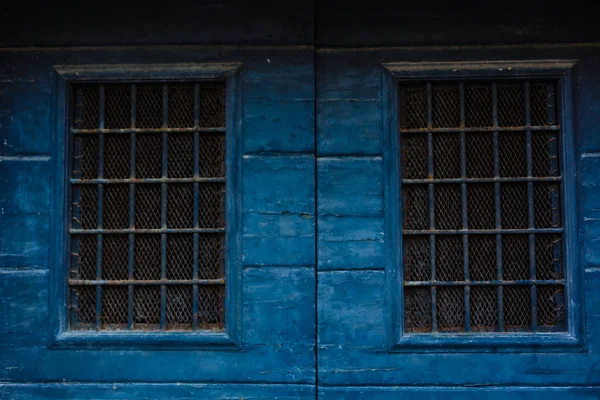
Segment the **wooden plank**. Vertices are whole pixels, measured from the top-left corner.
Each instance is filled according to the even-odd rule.
[[[38,77],[24,77],[20,71],[6,76],[5,80],[0,77],[0,155],[17,155],[24,154],[28,155],[49,154],[50,150],[51,137],[48,130],[51,123],[51,85]]]
[[[310,345],[314,345],[315,337],[315,273],[313,267],[301,268],[275,266],[277,267],[248,268],[244,270],[244,291],[243,295],[244,309],[244,342],[249,344],[272,343],[296,343]]]
[[[244,156],[243,196],[244,222],[243,242],[244,240],[243,261],[245,265],[315,265],[314,233],[314,210],[315,206],[314,193],[314,158],[310,156]]]
[[[381,219],[383,215],[383,194],[382,165],[380,157],[327,157],[318,159],[318,210],[320,222],[319,228],[318,265],[319,269],[344,269],[383,268],[385,255],[383,238],[379,233]],[[368,234],[360,233],[367,226],[375,226],[375,231]],[[355,220],[355,225],[349,222]]]
[[[219,0],[187,7],[152,7],[140,2],[100,6],[91,4],[81,7],[57,7],[46,12],[30,12],[34,4],[25,4],[8,7],[3,15],[0,46],[72,46],[95,45],[167,45],[185,43],[251,45],[283,44],[288,45],[304,45],[313,43],[313,3],[302,0],[268,7],[268,12],[263,8],[237,0]],[[139,22],[134,29],[130,20],[130,15],[137,15]],[[103,21],[110,21],[114,29],[107,29]]]
[[[317,34],[316,45],[326,47],[422,46],[470,45],[495,43],[506,44],[569,42],[592,42],[600,39],[600,33],[592,16],[582,16],[577,11],[582,3],[577,3],[571,7],[555,7],[546,11],[543,18],[532,20],[530,16],[538,14],[545,4],[540,0],[532,1],[526,4],[510,3],[502,5],[489,5],[478,2],[468,2],[468,14],[450,4],[440,1],[406,4],[381,1],[369,3],[369,7],[356,7],[340,1],[329,1],[318,7],[316,17]],[[461,24],[454,23],[460,15]]]
[[[126,399],[159,398],[165,400],[196,399],[215,400],[224,398],[254,400],[279,399],[277,400],[314,399],[316,389],[310,385],[237,384],[209,384],[187,383],[166,384],[156,383],[119,383],[0,383],[0,397],[15,400],[54,399]]]
[[[600,300],[600,270],[593,268],[586,273],[585,297],[587,314],[586,336],[588,352],[577,349],[547,352],[542,349],[532,351],[506,350],[499,348],[481,348],[472,351],[448,347],[440,350],[410,350],[399,353],[387,352],[386,322],[385,275],[382,271],[319,271],[318,283],[319,381],[321,385],[414,385],[418,386],[437,385],[479,385],[483,382],[498,385],[594,385],[600,384],[600,371],[596,356],[600,335],[600,328],[596,322],[600,316],[600,309],[596,306]]]
[[[335,399],[343,400],[362,399],[382,400],[390,398],[404,400],[419,398],[425,400],[442,400],[459,398],[497,400],[510,398],[517,400],[560,400],[566,398],[576,400],[588,400],[597,399],[600,394],[600,387],[594,386],[572,387],[554,387],[550,386],[534,387],[504,387],[500,386],[471,388],[465,387],[380,387],[370,386],[368,387],[320,387],[318,393],[319,398],[324,400]]]
[[[314,145],[314,102],[312,98],[287,101],[264,99],[250,99],[245,101],[244,108],[244,131],[243,140],[245,153],[313,153]]]
[[[242,332],[244,349],[209,350],[194,348],[172,350],[167,348],[159,350],[145,349],[143,344],[132,345],[130,351],[91,344],[85,349],[48,349],[48,271],[0,271],[0,338],[0,380],[13,381],[76,381],[120,382],[127,381],[156,382],[231,382],[312,383],[315,377],[314,362],[314,273],[312,268],[251,268],[244,271]]]
[[[381,127],[381,114],[380,107],[377,101],[328,100],[319,101],[319,112],[317,116],[317,156],[349,155],[379,155],[381,151],[380,131]]]
[[[383,177],[382,160],[378,157],[328,157],[318,159],[318,211],[320,216],[328,215],[363,216],[383,216]]]

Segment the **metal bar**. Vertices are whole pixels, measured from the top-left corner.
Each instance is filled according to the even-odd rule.
[[[543,177],[536,177],[531,176],[527,177],[505,177],[483,178],[459,178],[415,179],[403,179],[402,184],[416,184],[439,183],[503,183],[526,182],[559,182],[562,180],[562,176]]]
[[[212,178],[203,178],[197,177],[195,178],[147,178],[107,179],[70,179],[70,183],[79,185],[88,184],[125,184],[129,183],[133,184],[150,183],[225,183],[225,178],[218,177]],[[552,180],[545,180],[548,181],[555,181],[556,179]]]
[[[199,257],[198,253],[199,249],[199,237],[198,233],[193,233],[193,279],[196,280],[199,276]],[[194,195],[193,215],[194,221],[194,228],[199,228],[199,184],[195,181],[193,185]],[[200,114],[200,88],[198,82],[194,86],[194,125],[196,128],[199,124]],[[196,331],[198,327],[198,285],[194,284],[193,287],[193,297],[192,330]],[[199,141],[200,143],[199,133],[195,132],[194,135],[194,178],[199,178]]]
[[[128,274],[129,280],[134,280],[134,250],[135,242],[134,233],[129,233],[129,246],[128,250],[129,254],[128,261]],[[136,151],[136,133],[130,133],[130,179],[135,179]],[[130,182],[129,187],[130,191],[129,216],[129,229],[135,229],[135,184]],[[134,289],[133,285],[129,285],[128,290],[128,328],[129,330],[133,329],[134,319],[133,315]],[[131,127],[135,129],[136,123],[137,88],[134,83],[131,87],[131,107],[130,111],[131,117]]]
[[[219,279],[202,279],[180,280],[170,280],[166,279],[156,280],[137,280],[133,279],[127,280],[91,280],[69,279],[68,281],[69,285],[76,286],[96,285],[107,286],[115,286],[134,285],[138,286],[161,285],[222,285],[226,283],[224,277]],[[549,281],[553,284],[557,284],[558,281]]]
[[[161,279],[166,281],[167,261],[167,237],[166,233],[161,233]],[[161,209],[161,228],[166,231],[167,227],[167,184],[163,182],[161,185],[162,194]],[[168,164],[167,160],[168,156],[168,134],[164,131],[162,134],[162,151],[163,155],[162,160],[162,178],[166,178],[168,173]],[[162,125],[164,129],[168,126],[168,88],[167,84],[163,84],[162,89]],[[160,324],[160,329],[164,330],[166,326],[166,286],[161,284]]]
[[[79,137],[78,140],[71,139],[73,146],[73,163],[72,167],[73,171],[73,176],[76,178],[82,178],[83,173],[81,169],[82,147],[82,141]],[[75,97],[74,118],[73,124],[77,127],[81,126],[83,121],[82,110],[83,94],[81,89],[77,89],[75,93]]]
[[[557,109],[556,105],[555,88],[555,83],[549,83],[546,85],[547,91],[547,121],[549,124],[553,124],[558,121],[556,121],[556,113]]]
[[[211,133],[221,134],[226,132],[226,127],[218,127],[208,128],[204,127],[182,128],[166,128],[135,128],[113,129],[71,129],[71,133],[74,135],[95,135],[100,133],[105,134],[118,134],[139,133],[150,134],[173,133],[190,133],[213,134]],[[558,130],[551,127],[544,127],[544,130]]]
[[[72,234],[127,234],[131,233],[146,234],[156,234],[199,233],[224,233],[226,228],[186,228],[182,229],[166,228],[162,228],[160,229],[71,229],[68,231]],[[543,231],[561,232],[563,229],[546,229],[542,230],[536,230],[539,231]],[[541,232],[546,233],[548,232]]]
[[[447,128],[414,128],[406,129],[408,128],[401,129],[401,133],[450,133],[473,132],[514,132],[535,131],[556,131],[560,130],[560,125],[551,125],[547,126],[532,126],[510,127],[501,127],[497,126],[487,127],[463,127],[455,128],[457,127]]]
[[[429,129],[427,134],[428,152],[428,177],[432,179],[434,175],[433,156],[433,137],[431,131],[433,123],[432,89],[431,82],[426,84],[427,116],[427,125]],[[432,231],[435,227],[435,210],[434,197],[435,199],[434,185],[430,183],[428,186],[429,198],[429,226]],[[431,286],[431,299],[432,329],[433,333],[437,331],[437,306],[436,299],[437,295],[435,286]],[[436,265],[435,252],[436,238],[434,235],[430,235],[430,250],[431,272],[432,279],[436,279],[436,272],[435,263]]]
[[[438,281],[434,280],[430,281],[405,281],[403,285],[414,287],[433,286],[431,285],[440,286],[483,286],[496,285],[501,286],[506,285],[510,286],[515,285],[561,285],[565,284],[565,279],[555,280],[529,280],[504,281],[502,280],[480,281]]]
[[[559,132],[549,139],[550,175],[556,175],[560,174],[560,166],[559,151],[563,137]],[[556,95],[557,90],[556,83],[549,83],[547,86],[547,106],[548,110],[547,117],[547,122],[554,123],[560,117],[558,113],[558,103]],[[562,237],[552,237],[552,243],[553,265],[555,276],[559,276],[563,275],[562,248]],[[553,190],[551,194],[552,220],[552,226],[555,227],[561,226],[560,207],[560,202],[562,183],[558,191]],[[564,295],[556,297],[556,312],[561,309],[565,311],[564,321],[568,321],[569,317]]]
[[[462,226],[464,230],[468,230],[467,189],[467,183],[461,182],[461,204]],[[463,243],[463,274],[465,282],[469,282],[469,236],[465,233],[462,237]],[[467,172],[466,163],[466,134],[464,131],[460,133],[460,164],[461,178],[466,179]],[[470,286],[464,285],[464,318],[465,324],[464,326],[465,332],[470,332]],[[465,96],[464,83],[459,83],[459,90],[460,125],[462,129],[465,127]]]
[[[495,196],[495,224],[497,232],[496,235],[496,245],[497,279],[501,280],[503,275],[502,268],[502,247],[501,222],[501,197],[500,182],[495,182],[494,186]],[[498,118],[497,95],[497,83],[492,83],[492,119],[494,128],[493,135],[494,171],[494,177],[499,179],[499,135]],[[503,286],[498,286],[497,291],[498,329],[502,333],[504,330],[503,303]]]
[[[535,280],[536,276],[535,253],[535,234],[531,232],[528,236],[529,267],[531,280]],[[533,175],[532,133],[530,129],[525,132],[526,140],[526,152],[527,174],[529,178]],[[528,225],[530,229],[535,229],[534,208],[534,182],[528,182]],[[530,286],[531,304],[531,323],[532,331],[537,331],[537,289],[535,285]],[[525,119],[525,123],[528,127],[531,123],[530,92],[530,82],[525,80],[524,87],[524,97]]]
[[[487,230],[471,229],[463,230],[465,229],[455,230],[404,230],[401,232],[405,235],[451,235],[474,234],[526,234],[535,233],[542,234],[561,233],[565,230],[562,228],[541,228],[537,229],[491,229]]]
[[[98,232],[97,235],[97,257],[96,274],[99,281],[102,277],[102,261],[103,239],[102,233]],[[98,134],[98,174],[99,178],[103,178],[104,162],[104,134]],[[105,86],[101,85],[99,89],[99,128],[103,130],[105,123]],[[101,286],[96,286],[96,322],[95,320],[96,329],[101,330],[102,300],[102,290]],[[98,229],[102,229],[103,223],[103,185],[98,183],[98,188],[97,223]]]

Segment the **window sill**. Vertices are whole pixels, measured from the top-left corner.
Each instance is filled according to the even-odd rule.
[[[420,333],[401,336],[390,348],[390,352],[483,352],[487,353],[516,352],[581,352],[585,351],[583,340],[568,333],[487,333],[483,334],[471,333]]]
[[[96,348],[107,349],[160,349],[164,350],[171,349],[201,349],[235,351],[240,349],[236,342],[232,340],[226,332],[133,332],[115,331],[111,332],[77,331],[70,331],[61,333],[52,337],[49,347],[60,349],[92,349]]]

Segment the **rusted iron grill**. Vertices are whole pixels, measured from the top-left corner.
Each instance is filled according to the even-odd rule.
[[[185,330],[224,329],[225,267],[225,89],[223,83],[154,84],[140,83],[83,85],[73,88],[72,151],[72,173],[70,181],[72,197],[72,219],[70,229],[72,253],[68,283],[70,290],[70,329],[99,330],[119,329],[134,330]]]
[[[439,332],[549,332],[566,330],[565,283],[562,256],[562,225],[560,211],[562,177],[559,163],[560,129],[557,119],[556,82],[515,80],[492,82],[488,81],[401,83],[400,104],[402,179],[404,312],[404,330],[408,333]]]

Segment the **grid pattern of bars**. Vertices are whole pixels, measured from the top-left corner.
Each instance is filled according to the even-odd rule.
[[[71,220],[70,228],[71,258],[69,275],[70,327],[77,330],[223,330],[224,324],[225,270],[226,266],[225,247],[225,188],[226,166],[225,125],[226,96],[224,83],[95,84],[78,86],[73,89],[72,121]]]
[[[566,330],[565,285],[562,256],[561,189],[562,179],[559,160],[560,130],[557,120],[556,82],[514,80],[510,81],[424,82],[400,85],[400,101],[404,307],[404,329],[405,333],[446,332],[550,332]]]

